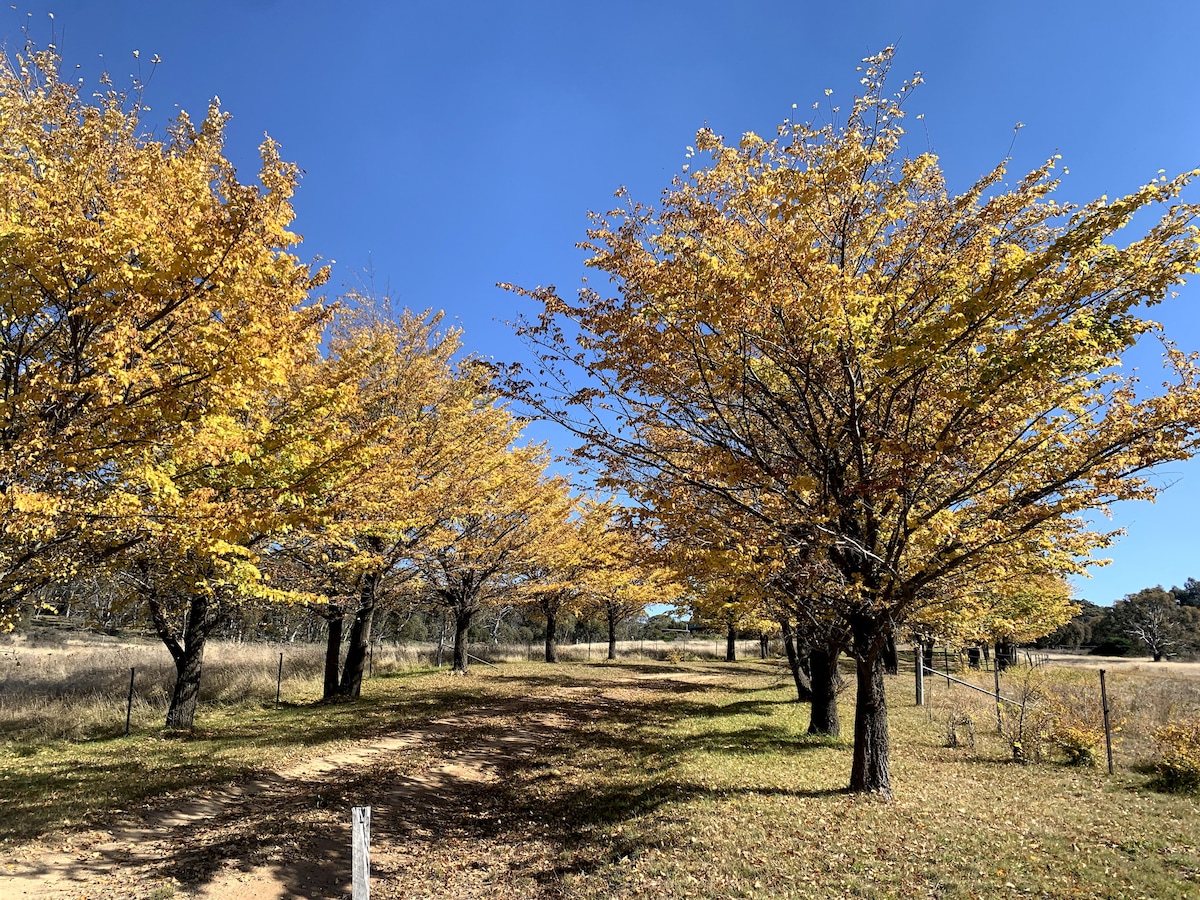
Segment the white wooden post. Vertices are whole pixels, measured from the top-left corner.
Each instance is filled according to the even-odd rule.
[[[369,860],[371,807],[353,807],[352,813],[352,900],[370,900],[370,864]]]
[[[914,644],[915,666],[915,705],[920,706],[925,706],[924,667],[923,647],[919,641]]]

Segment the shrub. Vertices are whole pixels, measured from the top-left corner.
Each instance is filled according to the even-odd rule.
[[[1180,723],[1172,723],[1155,730],[1154,737],[1158,750],[1158,761],[1159,785],[1166,790],[1176,792],[1200,790],[1200,716]]]
[[[1099,696],[1091,686],[1076,682],[1058,685],[1045,697],[1044,708],[1048,723],[1048,734],[1050,741],[1066,755],[1068,764],[1089,766],[1096,764],[1096,750],[1104,739],[1103,712]]]

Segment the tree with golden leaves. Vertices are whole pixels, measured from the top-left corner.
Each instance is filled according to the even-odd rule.
[[[539,571],[555,553],[555,547],[571,517],[575,504],[567,479],[547,474],[549,460],[541,446],[514,446],[522,425],[504,408],[496,407],[508,424],[502,439],[472,456],[462,478],[446,495],[436,532],[414,549],[413,558],[434,604],[453,615],[455,626],[453,669],[464,674],[469,670],[468,633],[472,620],[480,610],[526,593],[531,572]]]
[[[259,392],[281,384],[299,347],[308,343],[322,311],[308,300],[327,272],[313,270],[293,254],[300,237],[289,230],[299,169],[282,160],[273,141],[263,142],[257,184],[242,184],[222,151],[226,116],[214,100],[199,125],[182,113],[161,140],[148,137],[141,123],[139,98],[108,90],[92,102],[60,77],[57,55],[28,48],[20,54],[0,56],[0,525],[0,625],[10,624],[23,599],[40,583],[69,576],[82,562],[76,542],[98,523],[102,506],[120,502],[123,474],[214,410],[235,410]]]
[[[1194,453],[1200,412],[1197,360],[1163,340],[1164,385],[1152,391],[1117,366],[1138,341],[1162,339],[1160,327],[1142,313],[1200,265],[1195,206],[1179,198],[1196,173],[1154,180],[1126,196],[1075,206],[1055,201],[1057,157],[1009,185],[1004,161],[960,194],[952,192],[933,153],[905,154],[902,119],[916,77],[892,96],[884,88],[891,50],[866,60],[862,88],[843,120],[819,125],[785,122],[771,141],[749,133],[733,144],[705,129],[695,147],[708,161],[675,180],[657,210],[635,203],[598,218],[590,233],[591,265],[616,285],[611,295],[586,286],[572,303],[550,289],[527,291],[543,311],[519,330],[539,354],[538,369],[514,376],[514,391],[586,440],[581,452],[634,494],[651,479],[710,492],[762,521],[781,541],[828,560],[846,584],[839,614],[849,631],[858,674],[851,790],[891,793],[883,662],[888,643],[946,578],[998,579],[1010,558],[1040,556],[1050,572],[1074,573],[1115,536],[1088,531],[1085,516],[1115,501],[1153,497],[1158,487],[1145,476],[1153,467]],[[1148,207],[1161,210],[1144,231],[1116,243],[1114,235]]]
[[[298,603],[312,598],[292,585],[273,582],[263,567],[263,555],[300,526],[311,524],[321,512],[320,498],[352,479],[364,466],[362,434],[344,427],[342,412],[358,391],[357,381],[329,378],[330,370],[317,356],[315,334],[308,356],[296,360],[287,383],[276,390],[264,391],[235,408],[214,410],[182,428],[169,443],[163,440],[144,452],[142,459],[119,468],[123,488],[98,507],[92,527],[80,545],[99,549],[91,558],[105,560],[136,600],[146,604],[149,618],[176,664],[176,682],[167,718],[168,727],[190,729],[196,708],[207,639],[214,628],[245,602]]]
[[[497,448],[510,444],[516,426],[508,412],[496,405],[489,371],[472,358],[454,362],[461,347],[458,330],[440,330],[441,315],[395,312],[364,297],[350,297],[343,303],[349,312],[328,343],[327,367],[354,386],[354,398],[338,410],[343,432],[355,437],[360,463],[350,479],[329,482],[312,504],[319,511],[307,524],[280,540],[272,553],[273,564],[290,583],[321,598],[316,607],[329,624],[324,698],[359,696],[376,611],[380,602],[399,602],[403,595],[414,603],[423,583],[416,561],[423,546],[452,540],[450,524],[475,487],[491,483]],[[339,656],[346,612],[352,612],[348,651],[339,676]]]
[[[584,573],[585,609],[602,617],[606,623],[608,642],[607,659],[617,660],[617,630],[619,623],[643,614],[650,604],[676,604],[681,598],[684,590],[681,575],[667,564],[644,531],[614,517],[609,523],[588,571]]]

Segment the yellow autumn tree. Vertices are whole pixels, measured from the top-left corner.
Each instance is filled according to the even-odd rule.
[[[504,407],[493,407],[504,427],[493,435],[494,443],[471,454],[455,483],[443,495],[435,531],[414,548],[413,559],[434,605],[453,615],[455,626],[453,669],[464,674],[469,670],[468,632],[478,611],[507,599],[517,599],[527,592],[530,573],[544,569],[569,523],[575,504],[567,479],[547,473],[550,460],[541,445],[515,446],[522,424]]]
[[[681,600],[684,589],[682,576],[666,563],[646,532],[615,515],[607,524],[604,534],[592,556],[591,565],[583,574],[584,609],[603,618],[607,629],[608,644],[607,659],[617,660],[617,630],[620,623],[643,614],[650,604],[675,604]]]
[[[288,582],[321,598],[316,607],[329,624],[324,697],[359,695],[377,607],[382,602],[415,601],[423,585],[416,559],[425,545],[453,540],[447,529],[473,490],[492,486],[498,450],[513,441],[515,424],[506,410],[496,405],[489,371],[472,358],[454,362],[461,346],[458,329],[440,330],[441,316],[404,310],[392,314],[388,306],[357,295],[343,300],[347,313],[328,343],[327,368],[355,386],[355,398],[338,412],[344,433],[354,436],[361,464],[351,478],[329,483],[313,502],[320,514],[275,544],[271,564]],[[352,612],[348,651],[339,676],[339,656],[346,612]]]
[[[591,265],[616,284],[611,295],[586,286],[572,303],[551,289],[528,291],[543,310],[519,330],[539,353],[538,368],[514,375],[513,391],[584,438],[582,456],[597,461],[632,493],[651,479],[707,491],[763,522],[781,541],[828,560],[845,584],[839,614],[849,632],[858,675],[851,790],[891,794],[883,662],[889,641],[949,577],[999,579],[1009,557],[1040,555],[1051,572],[1074,573],[1114,535],[1089,532],[1084,516],[1115,501],[1153,497],[1158,487],[1145,476],[1153,466],[1193,454],[1200,414],[1196,359],[1163,340],[1164,385],[1154,391],[1118,368],[1124,354],[1141,340],[1161,339],[1160,327],[1142,313],[1200,265],[1195,206],[1179,198],[1196,173],[1155,179],[1126,196],[1074,206],[1055,200],[1057,157],[1010,183],[1005,160],[960,194],[951,191],[935,155],[904,153],[903,109],[919,77],[887,93],[891,50],[864,61],[863,92],[847,105],[845,119],[825,124],[784,123],[773,140],[749,133],[733,144],[705,129],[696,136],[702,164],[674,181],[656,210],[633,202],[597,220],[590,233]],[[1117,242],[1115,235],[1147,207],[1160,210],[1143,231]]]
[[[214,101],[198,125],[182,113],[161,140],[146,136],[138,99],[109,89],[92,101],[60,77],[57,55],[27,47],[23,53],[0,56],[0,520],[0,624],[10,624],[22,601],[35,586],[76,571],[81,561],[76,542],[97,524],[99,508],[117,502],[125,486],[120,475],[140,463],[147,448],[171,443],[183,429],[214,410],[234,410],[257,393],[283,381],[298,347],[308,342],[322,310],[305,304],[327,273],[313,270],[293,255],[300,238],[289,229],[298,168],[282,160],[273,141],[263,142],[257,184],[242,184],[222,152],[226,116]]]
[[[307,356],[295,359],[289,380],[276,390],[263,391],[232,410],[213,410],[119,469],[122,487],[99,506],[92,526],[79,546],[97,551],[84,556],[84,564],[97,559],[127,587],[133,600],[145,604],[149,619],[175,661],[176,681],[167,718],[168,727],[191,728],[199,692],[203,661],[208,635],[243,603],[298,603],[311,598],[293,585],[273,583],[263,567],[262,557],[295,529],[314,523],[322,513],[320,498],[354,478],[366,464],[361,433],[344,428],[343,413],[359,385],[345,378],[331,379],[314,341]]]

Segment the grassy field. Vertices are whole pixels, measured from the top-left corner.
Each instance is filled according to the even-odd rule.
[[[280,852],[285,843],[343,831],[346,807],[366,801],[383,810],[404,809],[403,825],[381,818],[375,829],[381,846],[373,897],[929,897],[1200,897],[1200,798],[1151,789],[1152,724],[1200,710],[1200,678],[1190,669],[1127,668],[1110,676],[1110,701],[1121,722],[1114,777],[1101,767],[1069,766],[1049,747],[1041,764],[1015,765],[1009,734],[997,734],[993,701],[965,688],[931,680],[931,705],[915,708],[911,673],[889,678],[895,802],[848,795],[849,744],[806,737],[807,707],[791,702],[792,690],[779,661],[725,663],[645,661],[477,666],[467,679],[428,669],[383,668],[356,705],[315,706],[319,683],[296,672],[282,707],[261,698],[210,699],[189,738],[160,734],[154,721],[140,720],[130,739],[98,726],[84,739],[46,736],[32,718],[18,729],[9,709],[0,768],[0,858],[37,846],[70,845],[91,829],[348,746],[451,718],[453,729],[421,745],[322,779],[307,779],[276,799],[270,829],[239,839],[191,830],[186,840],[230,855]],[[504,777],[464,788],[438,807],[392,796],[400,784],[446,765],[469,748],[532,728],[533,717],[548,715],[560,724],[537,732],[529,752],[495,759]],[[1006,672],[1001,691],[1008,695],[1064,684],[1086,706],[1099,688],[1091,669]],[[188,895],[211,873],[168,861],[137,874],[163,896]],[[950,716],[972,718],[976,746],[946,747]],[[850,732],[853,685],[843,695],[842,716]]]

